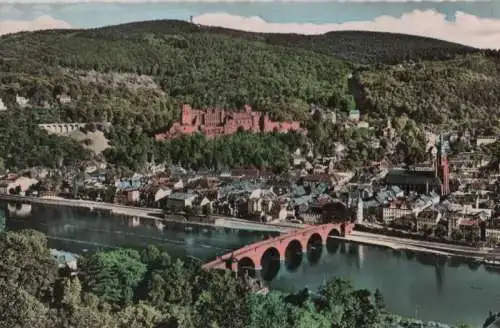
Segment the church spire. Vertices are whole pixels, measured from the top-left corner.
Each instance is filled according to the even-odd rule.
[[[449,168],[447,154],[449,148],[448,141],[440,134],[439,139],[437,146],[438,150],[438,155],[436,159],[436,172],[438,176],[441,180],[441,195],[443,196],[449,194],[450,191],[449,186]]]

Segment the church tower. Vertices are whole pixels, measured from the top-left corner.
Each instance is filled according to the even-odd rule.
[[[450,193],[449,180],[449,174],[450,176],[447,154],[449,147],[448,142],[441,135],[439,138],[439,144],[437,145],[438,151],[436,158],[436,165],[435,163],[436,174],[441,180],[441,196],[448,195]]]
[[[356,223],[358,224],[362,224],[364,220],[363,205],[364,207],[363,201],[361,197],[358,197],[356,213]]]

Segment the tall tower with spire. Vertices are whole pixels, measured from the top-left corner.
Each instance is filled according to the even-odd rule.
[[[436,171],[436,175],[441,179],[441,196],[448,195],[450,193],[449,180],[449,174],[450,176],[447,154],[449,147],[448,141],[441,135],[438,140],[436,162],[435,167]]]

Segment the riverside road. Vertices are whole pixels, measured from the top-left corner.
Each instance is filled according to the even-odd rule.
[[[215,216],[215,222],[213,223],[194,221],[185,218],[181,219],[165,216],[162,209],[155,208],[135,207],[109,203],[75,199],[69,199],[57,197],[33,197],[13,195],[0,194],[0,200],[54,206],[62,206],[78,208],[87,208],[91,210],[107,210],[116,215],[122,215],[147,219],[165,222],[177,222],[193,224],[203,226],[212,226],[234,229],[257,231],[277,232],[284,233],[305,227],[303,224],[285,223],[262,223],[233,218],[229,217]]]
[[[353,233],[345,237],[335,237],[335,238],[347,241],[387,247],[394,249],[398,249],[414,251],[431,253],[443,255],[457,255],[471,257],[483,257],[487,255],[491,252],[491,249],[470,247],[450,244],[432,242],[396,237],[382,235],[357,231],[355,230]]]

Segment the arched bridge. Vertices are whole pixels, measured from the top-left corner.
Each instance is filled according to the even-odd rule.
[[[39,124],[38,126],[43,129],[48,133],[60,135],[68,134],[83,128],[87,127],[88,123],[52,123],[48,124]],[[92,124],[99,130],[103,131],[108,130],[112,123],[107,122],[94,122],[90,124]]]
[[[327,244],[329,236],[344,236],[351,233],[355,224],[348,222],[342,223],[332,223],[320,225],[309,226],[303,229],[293,231],[283,235],[254,243],[218,257],[214,261],[204,264],[203,269],[229,269],[235,272],[240,272],[249,268],[256,270],[261,270],[265,261],[269,257],[279,258],[280,262],[284,262],[288,253],[299,252],[305,253],[316,245],[321,246]]]

